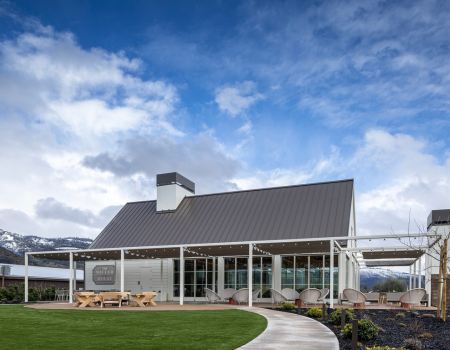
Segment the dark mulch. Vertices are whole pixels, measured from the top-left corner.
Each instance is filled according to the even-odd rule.
[[[404,345],[403,340],[409,338],[417,338],[418,335],[425,333],[431,333],[433,338],[421,338],[422,349],[431,350],[450,350],[450,319],[445,323],[441,319],[435,318],[418,318],[420,324],[417,333],[413,331],[416,320],[410,312],[405,311],[384,309],[385,310],[370,309],[363,312],[378,326],[385,330],[380,332],[373,340],[360,341],[363,345],[363,350],[365,347],[380,346],[400,347]],[[339,341],[340,349],[351,350],[351,339],[347,339],[343,337],[339,329],[334,329],[335,324],[325,322],[324,324],[335,334]],[[436,311],[418,310],[419,316],[423,314],[432,314],[436,316]],[[355,310],[356,319],[361,319],[363,314],[360,310]],[[403,318],[396,318],[395,314],[402,311],[406,316]],[[276,311],[297,313],[297,309],[292,311],[283,311],[278,307]],[[302,315],[306,316],[307,309],[302,309]],[[401,327],[397,325],[400,323],[406,324],[407,327]],[[395,318],[395,321],[385,321],[389,318]],[[316,320],[321,322],[321,318]]]

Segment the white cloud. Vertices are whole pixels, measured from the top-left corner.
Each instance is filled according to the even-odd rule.
[[[216,94],[215,101],[218,105],[220,110],[225,112],[234,117],[243,113],[249,108],[257,102],[265,98],[262,94],[258,93],[254,82],[250,81],[246,81],[242,83],[238,83],[233,86],[223,86],[216,89]]]

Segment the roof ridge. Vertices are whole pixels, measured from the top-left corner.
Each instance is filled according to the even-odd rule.
[[[220,192],[208,194],[194,195],[190,196],[186,196],[186,198],[192,198],[208,196],[217,195],[221,195],[239,193],[257,191],[271,190],[278,189],[297,187],[306,186],[319,185],[335,183],[344,182],[354,181],[353,177],[350,179],[336,180],[332,181],[328,181],[312,183],[301,184],[282,186],[262,188],[243,190],[223,192]],[[152,202],[156,202],[156,199],[152,200],[148,200],[140,201],[128,202],[125,204],[132,204]]]
[[[261,188],[255,189],[241,190],[235,191],[221,192],[209,194],[186,196],[187,198],[204,197],[202,196],[220,195],[238,193],[246,192],[259,191],[278,189],[306,186],[318,185],[334,183],[345,182],[354,181],[353,177],[352,179],[348,179],[329,181],[313,183],[302,184],[292,185],[273,187]]]

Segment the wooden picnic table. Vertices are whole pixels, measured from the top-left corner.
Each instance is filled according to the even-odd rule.
[[[157,305],[153,300],[153,299],[157,294],[154,292],[144,292],[141,294],[134,294],[130,295],[133,297],[135,303],[131,305],[134,307],[140,306],[141,307],[145,307],[150,305],[153,306],[157,306]]]
[[[95,302],[99,302],[98,297],[95,293],[89,292],[76,292],[78,293],[74,293],[74,296],[77,300],[77,302],[72,306],[77,307],[84,308],[88,306],[90,307],[94,307],[96,306]]]

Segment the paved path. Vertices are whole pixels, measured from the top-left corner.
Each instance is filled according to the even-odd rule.
[[[319,322],[307,317],[294,314],[259,308],[241,308],[244,310],[257,313],[265,317],[268,321],[268,325],[265,331],[259,336],[239,349],[246,350],[280,349],[287,350],[291,349],[312,350],[339,350],[339,344],[335,335],[325,326]]]

